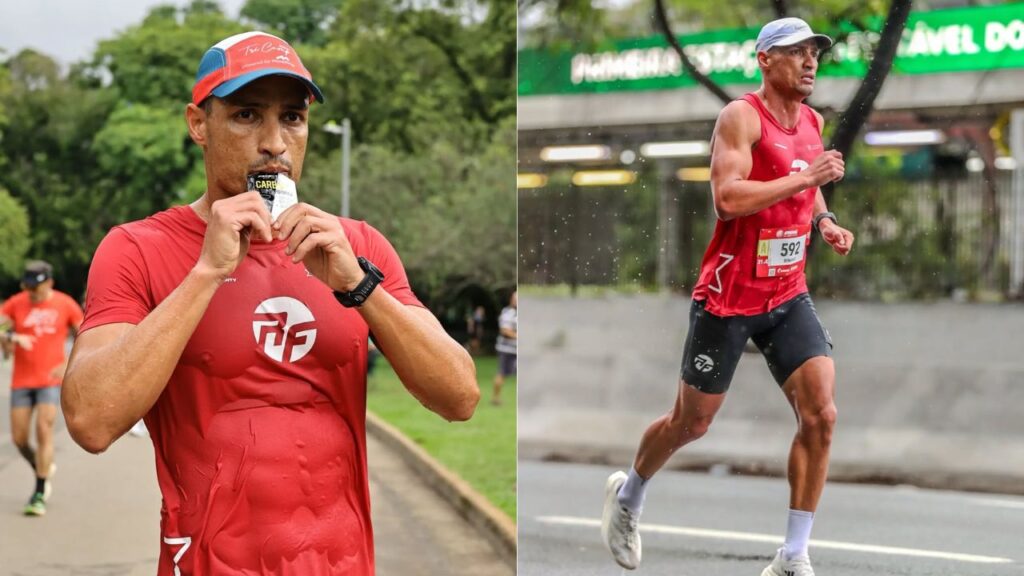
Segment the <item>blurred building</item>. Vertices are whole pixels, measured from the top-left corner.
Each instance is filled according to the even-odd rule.
[[[1018,296],[1024,283],[1024,177],[1024,101],[1024,3],[962,7],[911,13],[894,65],[848,163],[848,177],[836,187],[830,206],[858,235],[858,245],[852,257],[842,260],[817,249],[809,271],[814,288],[833,295],[868,298],[945,297],[1005,298]],[[527,284],[635,284],[685,290],[693,282],[715,218],[708,185],[709,141],[721,103],[686,74],[676,53],[660,36],[608,41],[589,53],[526,49],[519,52],[520,283]],[[737,98],[761,83],[753,48],[758,29],[711,30],[678,38],[695,65]],[[846,107],[861,83],[882,21],[866,32],[847,27],[824,31],[842,40],[824,57],[810,104],[830,118]]]

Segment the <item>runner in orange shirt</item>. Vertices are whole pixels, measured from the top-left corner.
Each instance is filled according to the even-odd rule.
[[[35,470],[36,480],[33,493],[24,511],[26,515],[41,516],[45,514],[45,503],[52,489],[49,479],[55,469],[53,461],[53,430],[60,399],[60,387],[66,366],[65,344],[70,330],[76,335],[83,318],[83,311],[72,297],[53,289],[52,267],[44,261],[28,262],[21,284],[23,291],[8,299],[0,309],[0,326],[8,326],[2,337],[5,349],[14,351],[14,368],[12,382],[10,421],[13,441],[22,455]],[[30,427],[33,409],[36,409],[36,450],[30,444]]]

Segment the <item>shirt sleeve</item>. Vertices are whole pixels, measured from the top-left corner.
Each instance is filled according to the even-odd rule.
[[[356,254],[366,258],[378,268],[384,274],[384,280],[381,285],[388,293],[401,303],[426,308],[413,292],[403,265],[399,256],[389,241],[378,230],[363,222],[361,226],[365,242],[362,253]]]
[[[509,308],[505,308],[499,316],[499,329],[505,329],[516,330],[516,322],[514,312]]]
[[[67,317],[68,327],[80,327],[84,319],[84,313],[82,309],[75,300],[69,296],[66,299]]]
[[[13,323],[14,320],[13,315],[13,310],[14,298],[8,298],[3,304],[0,308],[0,316],[9,319]]]
[[[88,278],[84,319],[80,331],[82,332],[97,326],[115,323],[139,324],[154,307],[150,295],[148,276],[144,267],[142,253],[127,231],[118,227],[111,230],[98,247],[91,265]]]

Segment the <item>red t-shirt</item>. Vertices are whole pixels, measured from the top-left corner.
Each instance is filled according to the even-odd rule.
[[[358,312],[339,305],[328,287],[284,254],[285,241],[251,244],[245,260],[216,293],[186,347],[163,393],[145,418],[154,445],[158,479],[163,498],[159,576],[171,576],[176,565],[182,575],[240,574],[373,575],[374,563],[365,444],[365,399],[368,326]],[[84,331],[103,324],[127,322],[137,325],[179,285],[199,257],[207,225],[188,207],[177,207],[113,229],[98,248],[90,270]],[[384,273],[383,289],[405,305],[421,305],[411,290],[398,255],[382,235],[364,222],[340,219],[355,255],[366,257]]]
[[[700,276],[693,292],[693,300],[707,300],[706,309],[717,316],[754,315],[765,313],[799,294],[807,291],[806,277],[802,270],[779,276],[758,275],[759,242],[767,230],[799,229],[799,233],[808,235],[817,188],[808,188],[759,212],[727,221],[718,220],[713,237],[703,258]],[[824,151],[817,118],[810,107],[801,104],[800,117],[795,127],[789,130],[779,123],[754,93],[742,97],[759,113],[761,128],[760,139],[752,150],[753,164],[748,180],[771,181],[805,169]],[[806,253],[804,244],[800,249],[805,258]]]
[[[49,299],[39,303],[32,303],[28,292],[23,291],[6,300],[0,310],[0,315],[10,318],[15,332],[35,338],[31,351],[19,346],[15,346],[12,389],[39,388],[61,385],[61,378],[53,378],[51,372],[65,362],[65,349],[69,328],[82,324],[83,312],[75,300],[66,294],[53,290]]]

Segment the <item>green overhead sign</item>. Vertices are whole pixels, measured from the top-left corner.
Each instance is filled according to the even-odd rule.
[[[893,74],[923,74],[1015,68],[1024,68],[1024,2],[994,6],[962,8],[911,13],[892,70]],[[590,53],[528,49],[519,52],[518,93],[523,96],[550,94],[570,94],[673,89],[695,86],[696,82],[684,70],[677,54],[660,36],[614,41]],[[711,31],[678,37],[685,52],[698,69],[720,84],[760,83],[754,48],[759,28]],[[862,77],[868,65],[864,55],[876,41],[884,20],[880,18],[870,24],[868,31],[854,31],[823,56],[819,75],[826,77]],[[824,31],[834,36],[854,29],[845,24],[840,30]]]

